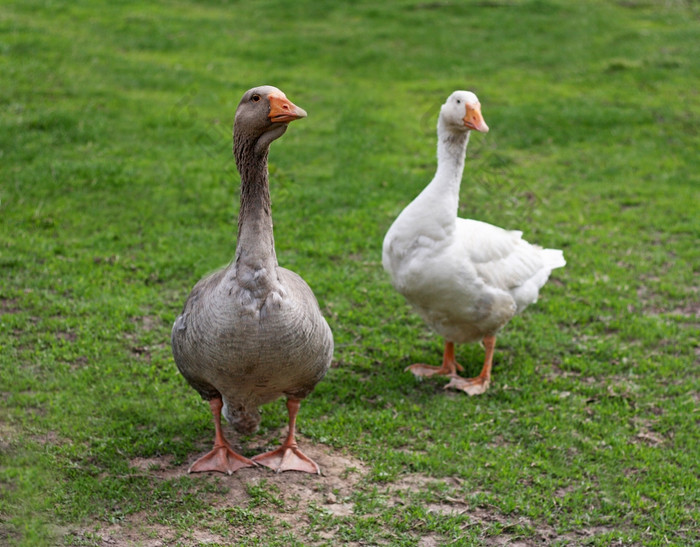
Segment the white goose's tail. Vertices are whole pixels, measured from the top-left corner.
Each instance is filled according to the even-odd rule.
[[[537,251],[543,263],[543,267],[539,268],[529,280],[511,292],[514,298],[517,308],[517,313],[519,313],[529,305],[537,302],[539,291],[547,281],[553,269],[565,266],[566,262],[563,255],[563,251],[555,249],[543,249],[538,247]]]
[[[566,266],[566,261],[563,255],[563,251],[555,249],[541,249],[540,254],[547,268],[552,269]]]

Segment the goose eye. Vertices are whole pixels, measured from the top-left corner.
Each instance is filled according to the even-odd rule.
[[[252,96],[251,99],[254,102],[259,102],[261,98],[260,95],[256,94]]]
[[[457,104],[461,104],[461,100],[459,99],[457,99],[456,102]]]

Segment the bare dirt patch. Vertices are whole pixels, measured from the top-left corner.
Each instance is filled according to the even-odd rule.
[[[192,476],[194,480],[216,481],[226,492],[209,495],[212,511],[224,514],[229,510],[254,510],[256,515],[272,512],[276,523],[282,526],[286,533],[291,533],[298,538],[305,537],[308,526],[307,512],[316,508],[337,517],[352,515],[354,506],[350,499],[356,485],[366,474],[366,466],[359,460],[323,445],[316,445],[300,437],[299,442],[305,453],[318,463],[322,471],[321,475],[292,472],[278,474],[264,467],[242,469],[230,476],[216,473]],[[124,547],[131,546],[158,547],[175,544],[183,546],[212,544],[231,545],[231,536],[216,533],[203,527],[182,532],[155,522],[154,515],[142,512],[126,516],[121,522],[103,526],[97,525],[74,532],[70,535],[81,544],[103,547]],[[188,476],[187,469],[202,454],[193,454],[188,462],[182,465],[173,465],[171,456],[144,458],[134,458],[129,464],[135,472],[163,480],[170,480]],[[245,529],[248,537],[268,533],[263,522],[259,527],[254,525]],[[263,492],[262,506],[258,507],[255,492]],[[281,438],[284,431],[276,431],[274,435]]]
[[[225,497],[219,499],[216,505],[223,507],[238,505],[250,501],[249,488],[263,484],[268,485],[285,507],[292,508],[303,513],[311,505],[325,506],[326,511],[336,514],[352,514],[352,504],[349,500],[357,483],[366,473],[366,466],[358,459],[334,451],[330,448],[322,445],[315,445],[303,439],[299,439],[300,445],[305,453],[318,463],[322,471],[321,476],[295,472],[276,473],[266,468],[261,469],[245,468],[236,473],[228,484],[230,488]],[[299,519],[297,515],[290,514],[289,522]],[[283,513],[282,518],[287,520]]]

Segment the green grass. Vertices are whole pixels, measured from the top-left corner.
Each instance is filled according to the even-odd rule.
[[[698,282],[700,222],[700,11],[694,1],[540,1],[339,3],[327,1],[71,2],[25,0],[0,4],[0,497],[0,543],[23,545],[100,545],[105,531],[123,530],[124,544],[144,545],[163,532],[177,545],[472,544],[532,543],[606,545],[687,545],[700,541],[698,422]],[[303,441],[363,463],[363,472],[339,477],[332,495],[353,509],[341,515],[289,495],[279,477],[264,473],[243,485],[240,503],[227,503],[236,479],[185,476],[186,462],[205,449],[213,434],[207,407],[177,373],[169,349],[169,330],[194,282],[233,256],[239,180],[230,152],[233,113],[243,91],[259,83],[274,83],[310,113],[271,148],[271,186],[278,260],[309,281],[335,334],[335,365],[302,407],[299,424]],[[543,290],[541,301],[512,322],[498,339],[492,388],[481,398],[443,392],[440,379],[418,382],[402,369],[414,362],[439,362],[442,346],[393,290],[381,267],[381,240],[396,215],[432,177],[435,159],[435,121],[440,102],[459,87],[477,91],[491,133],[472,137],[461,195],[461,215],[524,231],[528,240],[564,250],[568,263]],[[261,434],[274,443],[286,422],[286,408],[279,402],[266,406]],[[130,465],[136,459],[162,458],[183,473],[153,474]],[[481,368],[481,347],[457,346],[458,358],[473,375]],[[259,440],[241,439],[244,454],[257,453]]]

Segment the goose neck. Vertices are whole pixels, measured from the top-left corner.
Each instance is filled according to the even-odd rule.
[[[268,268],[277,264],[275,255],[268,172],[268,147],[263,150],[256,150],[255,142],[243,142],[235,142],[234,151],[237,166],[241,177],[240,198],[240,204],[236,253],[235,263],[246,263],[255,268]]]
[[[443,124],[442,119],[438,125],[438,146],[437,153],[438,165],[436,179],[447,181],[452,185],[456,185],[456,190],[458,191],[464,168],[467,145],[469,140],[470,132],[458,131],[452,131]]]

